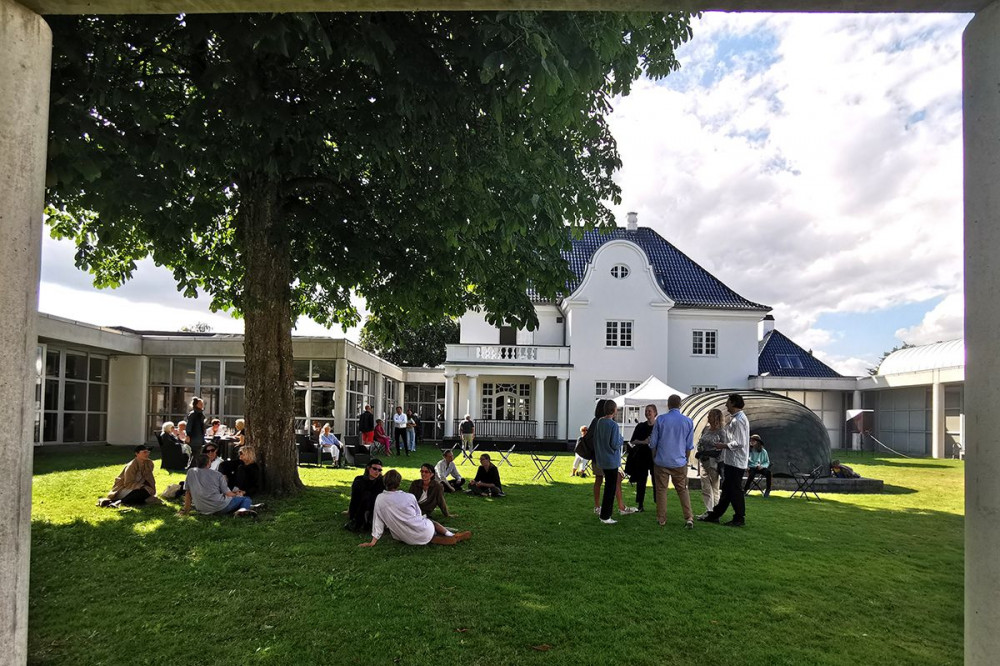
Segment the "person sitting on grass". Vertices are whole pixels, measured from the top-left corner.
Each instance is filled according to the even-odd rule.
[[[444,496],[442,484],[436,479],[434,467],[428,463],[424,463],[420,469],[420,478],[412,482],[409,489],[409,493],[416,497],[421,511],[425,515],[430,516],[434,509],[439,507],[444,517],[454,517],[454,514],[450,514]]]
[[[233,514],[239,517],[256,517],[259,510],[263,508],[262,504],[254,505],[251,499],[241,490],[230,490],[223,475],[209,467],[209,457],[200,453],[195,459],[186,476],[184,506],[180,513],[186,516],[193,508],[198,512],[204,514]]]
[[[454,457],[451,449],[446,449],[442,451],[442,458],[437,464],[435,468],[435,475],[437,479],[442,486],[443,491],[447,493],[456,492],[461,488],[465,481],[458,470],[454,462]]]
[[[373,457],[365,468],[364,473],[356,477],[352,484],[350,500],[348,511],[348,521],[343,528],[355,532],[360,532],[370,529],[372,525],[374,507],[377,496],[385,490],[385,484],[382,475],[383,464],[381,460]]]
[[[763,494],[764,497],[769,497],[771,491],[772,481],[772,472],[770,468],[770,461],[762,439],[759,435],[755,434],[750,436],[750,447],[749,451],[747,475],[744,487],[744,493],[749,492],[752,483],[755,477],[759,475],[764,476],[766,480],[766,488]]]
[[[122,471],[115,479],[111,490],[106,497],[99,499],[97,505],[101,508],[111,506],[116,508],[121,505],[140,506],[146,504],[158,504],[162,502],[156,495],[155,481],[153,473],[154,467],[153,462],[149,459],[150,449],[144,445],[139,445],[134,448],[134,458],[124,467]]]
[[[390,470],[385,476],[385,492],[379,494],[375,501],[373,518],[372,537],[370,542],[359,544],[359,547],[373,547],[387,528],[394,539],[409,545],[425,545],[429,544],[454,545],[471,537],[471,532],[466,531],[455,534],[440,524],[431,520],[422,514],[416,498],[411,494],[398,490],[403,478],[397,470]]]
[[[240,448],[239,455],[240,464],[236,469],[233,478],[233,490],[239,490],[250,496],[258,494],[263,485],[262,467],[256,462],[256,451],[251,447],[245,446]]]
[[[489,454],[481,454],[480,459],[481,465],[477,471],[476,477],[470,484],[470,488],[467,492],[477,495],[483,495],[499,497],[504,497],[498,468],[492,464]]]

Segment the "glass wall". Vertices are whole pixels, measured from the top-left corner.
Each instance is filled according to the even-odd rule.
[[[437,383],[416,384],[412,383],[405,386],[404,397],[404,408],[414,410],[420,418],[421,424],[420,438],[424,439],[441,440],[444,435],[444,395],[445,385]]]
[[[41,441],[45,443],[106,442],[108,390],[108,357],[79,351],[54,349],[46,348],[44,363],[44,379],[41,397]]]
[[[151,440],[160,429],[163,422],[169,420],[175,422],[184,420],[191,407],[191,401],[196,395],[203,399],[206,419],[219,418],[227,427],[234,427],[236,419],[244,417],[245,362],[238,359],[203,359],[184,357],[151,357],[149,361],[149,395],[147,417],[147,429]]]
[[[346,429],[345,436],[358,436],[358,417],[366,404],[375,406],[375,372],[349,363],[346,392],[347,398],[346,413]]]
[[[389,377],[383,377],[383,401],[380,409],[376,405],[374,409],[376,418],[381,418],[388,423],[395,412],[395,408],[398,403],[397,397],[398,389],[398,382]],[[390,432],[390,428],[386,424],[386,433]],[[411,403],[407,398],[407,404]],[[406,394],[409,395],[408,389]]]
[[[296,430],[306,429],[311,420],[316,420],[333,425],[336,382],[336,360],[295,360],[294,365],[294,405]]]

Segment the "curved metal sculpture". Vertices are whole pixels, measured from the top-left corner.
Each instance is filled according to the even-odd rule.
[[[821,476],[829,476],[830,446],[829,434],[820,418],[808,408],[795,400],[776,394],[763,391],[743,390],[722,391],[718,390],[693,394],[682,401],[681,411],[694,421],[696,440],[707,424],[707,414],[711,409],[718,408],[726,415],[725,404],[730,393],[739,393],[745,401],[744,411],[749,421],[751,434],[758,434],[763,440],[771,462],[771,468],[774,474],[789,474],[789,462],[795,463],[801,471],[808,472],[818,466],[823,465]]]

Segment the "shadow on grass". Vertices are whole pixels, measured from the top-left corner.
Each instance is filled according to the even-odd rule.
[[[748,499],[748,527],[740,531],[702,524],[684,531],[676,494],[669,493],[668,526],[659,529],[653,511],[621,518],[616,526],[601,525],[592,512],[592,480],[539,484],[514,477],[498,500],[450,494],[447,502],[462,518],[445,523],[473,531],[473,540],[455,547],[410,548],[385,537],[373,550],[356,547],[365,538],[340,530],[350,485],[340,480],[275,503],[259,522],[216,516],[178,517],[173,506],[111,512],[93,509],[70,523],[33,522],[28,662],[60,664],[133,662],[139,635],[145,663],[451,663],[508,664],[631,662],[635,663],[820,664],[845,663],[960,663],[962,651],[962,516],[939,511],[862,506],[830,499],[806,501],[779,496]],[[182,640],[194,627],[217,626],[227,616],[243,628],[228,640]],[[756,594],[734,594],[731,581],[747,579],[751,559]],[[352,630],[355,639],[342,640],[345,618],[363,616],[369,619]],[[143,608],[126,623],[109,620],[131,604]],[[613,612],[615,616],[594,633],[579,631]],[[663,636],[706,636],[712,640],[663,641]],[[615,608],[608,608],[608,576],[614,576]],[[530,468],[518,467],[510,476],[531,474]]]
[[[33,449],[33,475],[38,476],[56,472],[85,470],[119,464],[125,466],[134,456],[133,447],[101,445],[60,445],[38,446]],[[155,447],[150,457],[159,468],[159,454]]]

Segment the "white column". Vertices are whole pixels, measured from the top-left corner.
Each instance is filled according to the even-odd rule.
[[[444,412],[444,437],[452,437],[455,435],[454,429],[455,411],[455,375],[446,372],[444,375],[445,379]]]
[[[335,401],[333,419],[333,426],[334,432],[346,436],[347,432],[346,427],[347,419],[358,415],[348,415],[347,408],[348,366],[348,362],[346,358],[337,358],[336,364]]]
[[[384,395],[384,376],[380,373],[375,373],[376,383],[374,395],[373,414],[376,418],[384,418],[382,411],[385,396]]]
[[[467,396],[467,406],[466,413],[470,415],[475,422],[479,417],[479,408],[480,398],[478,384],[478,375],[473,373],[468,373]],[[464,414],[459,416],[464,418]]]
[[[862,409],[862,394],[860,390],[854,390],[852,398],[852,409]],[[851,448],[856,451],[862,449],[862,437],[860,433],[852,433],[852,439]]]
[[[403,403],[405,403],[405,382],[401,381],[398,384],[398,395],[396,405],[404,407],[404,414],[409,407]]]
[[[557,401],[557,437],[564,441],[568,439],[567,428],[568,419],[567,410],[567,378],[559,377],[557,379],[558,384]]]
[[[535,435],[536,439],[540,439],[544,438],[544,398],[545,394],[544,390],[545,376],[540,377],[536,376],[535,381],[534,401],[535,401],[534,417],[536,422],[536,431]]]
[[[996,332],[1000,327],[1000,263],[995,259],[1000,243],[1000,58],[1000,2],[996,1],[977,13],[967,27],[963,36],[964,202],[966,384],[965,391],[966,408],[965,555],[964,661],[968,665],[994,664],[1000,648],[1000,551],[1000,448],[995,435],[995,410],[1000,401],[1000,356],[996,352]]]
[[[943,384],[935,380],[932,385],[932,405],[931,432],[932,436],[931,445],[931,457],[940,459],[945,457],[944,450],[945,446],[945,409],[944,405],[945,397]]]
[[[6,425],[0,429],[0,656],[0,662],[23,665],[27,659],[27,621],[30,539],[30,525],[37,312],[51,56],[51,32],[40,16],[9,0],[0,0],[0,283],[0,313],[0,349],[4,349],[4,360],[0,365],[0,421]]]

